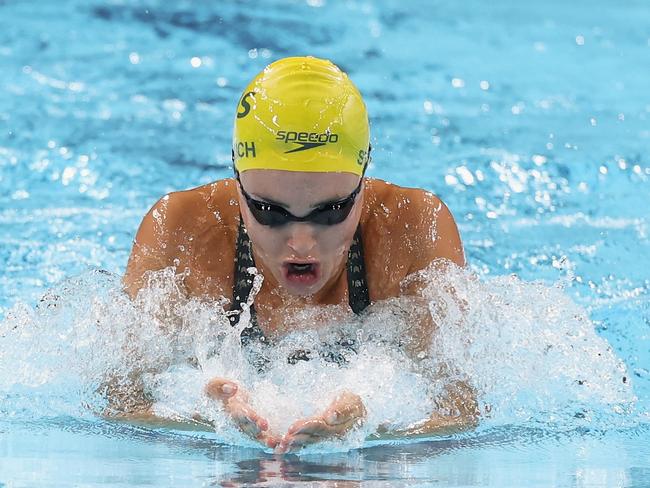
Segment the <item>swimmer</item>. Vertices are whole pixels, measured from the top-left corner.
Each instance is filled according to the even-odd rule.
[[[234,176],[189,190],[171,193],[161,198],[145,216],[136,235],[123,282],[132,298],[145,285],[147,272],[174,266],[177,274],[184,274],[185,292],[190,296],[231,299],[231,324],[236,325],[243,306],[252,292],[253,280],[247,269],[253,266],[265,277],[250,309],[252,324],[241,332],[242,348],[252,340],[272,341],[286,334],[285,317],[302,309],[317,305],[338,305],[342,316],[361,313],[374,303],[407,294],[417,295],[417,286],[401,287],[404,278],[432,265],[465,265],[463,248],[454,218],[440,199],[428,191],[402,187],[365,176],[371,153],[368,118],[364,99],[346,74],[329,61],[306,56],[281,59],[265,68],[242,93],[235,115],[232,150]],[[227,378],[213,378],[205,387],[206,395],[220,403],[243,432],[282,453],[333,437],[341,437],[362,423],[367,411],[360,397],[351,391],[333,392],[330,405],[318,415],[296,421],[285,433],[276,433],[248,403],[249,393],[239,384]],[[456,384],[449,387],[447,398],[432,407],[430,417],[411,429],[400,432],[381,432],[377,435],[422,435],[458,431],[473,427],[478,419],[474,392],[465,384]],[[435,327],[427,309],[422,327],[414,328],[411,351],[415,363],[419,353],[425,350]],[[147,412],[131,412],[134,417],[146,418]],[[287,361],[306,359],[299,355]]]

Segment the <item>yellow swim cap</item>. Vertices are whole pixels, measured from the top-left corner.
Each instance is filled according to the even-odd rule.
[[[345,73],[330,61],[311,57],[294,57],[281,59],[269,65],[248,85],[240,99],[233,132],[233,159],[235,170],[241,172],[251,169],[269,169],[312,172],[346,172],[362,175],[369,159],[369,128],[366,108],[360,93]]]

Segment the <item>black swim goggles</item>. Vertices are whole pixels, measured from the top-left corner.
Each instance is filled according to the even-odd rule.
[[[273,227],[279,227],[287,224],[291,222],[306,222],[314,224],[327,226],[341,223],[348,217],[354,205],[356,197],[360,191],[362,186],[363,178],[362,176],[357,187],[352,193],[343,199],[325,203],[320,205],[304,217],[299,217],[294,215],[281,206],[263,201],[255,199],[248,194],[244,189],[237,171],[236,178],[251,213],[257,221],[262,225]]]

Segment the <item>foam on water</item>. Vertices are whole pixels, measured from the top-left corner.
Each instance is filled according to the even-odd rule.
[[[335,310],[313,309],[287,319],[298,325],[295,331],[279,339],[273,348],[241,349],[238,332],[249,323],[246,312],[237,328],[230,327],[225,310],[226,300],[185,299],[182,290],[182,276],[175,276],[173,268],[150,274],[149,284],[132,302],[121,289],[119,277],[98,270],[67,280],[49,291],[34,308],[21,302],[10,309],[0,327],[0,414],[18,421],[65,415],[81,416],[136,405],[145,393],[158,414],[184,420],[197,414],[213,423],[219,439],[233,444],[252,445],[232,425],[219,406],[205,396],[203,388],[213,376],[234,379],[250,392],[252,404],[279,434],[297,419],[323,411],[339,391],[348,390],[361,396],[369,414],[364,426],[341,443],[322,446],[318,449],[348,449],[362,445],[365,437],[381,426],[404,427],[423,419],[449,382],[465,381],[475,389],[483,415],[480,429],[502,425],[533,423],[571,428],[586,424],[601,427],[628,425],[637,414],[633,389],[624,364],[597,334],[585,311],[564,295],[562,288],[524,282],[512,276],[480,280],[465,270],[453,269],[443,273],[432,267],[410,278],[405,287],[418,283],[422,296],[393,299],[372,306],[366,315],[317,325],[314,316],[336,316]],[[348,362],[341,367],[314,353],[311,360],[287,364],[287,356],[298,349],[316,351],[342,337],[354,338],[356,352],[342,351]],[[410,348],[408,337],[418,329],[421,304],[430,311],[437,326],[426,351],[420,351],[417,365],[404,352]],[[261,373],[250,359],[256,353],[265,355],[266,368]],[[106,401],[107,384],[114,393],[118,401]]]

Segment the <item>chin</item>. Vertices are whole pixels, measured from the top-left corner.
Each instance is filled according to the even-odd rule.
[[[322,289],[322,285],[320,282],[309,285],[304,285],[292,283],[284,280],[281,282],[282,286],[290,295],[302,297],[306,297],[314,295]]]

